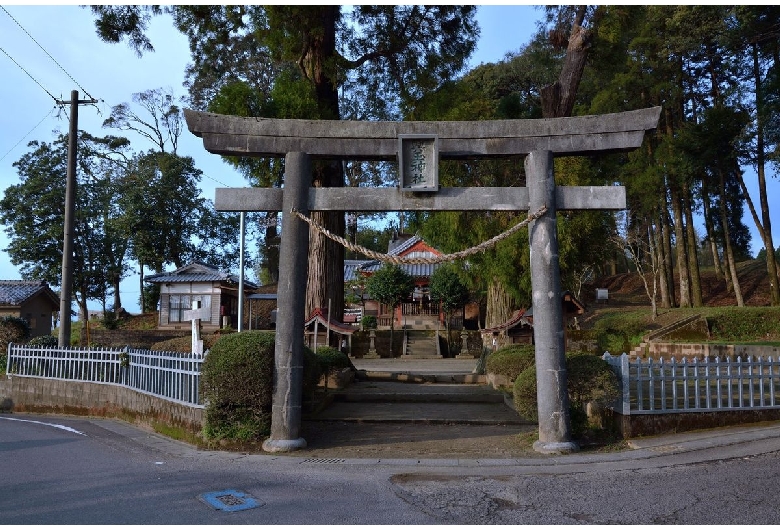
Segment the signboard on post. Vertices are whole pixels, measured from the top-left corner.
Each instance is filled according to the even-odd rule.
[[[403,134],[398,136],[398,161],[400,189],[408,191],[434,192],[439,190],[438,175],[438,137],[434,135],[427,135]]]

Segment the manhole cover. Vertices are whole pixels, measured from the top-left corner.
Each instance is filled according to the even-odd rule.
[[[203,501],[207,504],[218,510],[231,512],[249,509],[257,507],[261,505],[258,501],[249,496],[248,494],[234,490],[224,490],[221,491],[206,493],[199,496],[199,499]]]

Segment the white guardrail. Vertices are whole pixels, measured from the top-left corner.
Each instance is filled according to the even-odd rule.
[[[136,349],[127,347],[122,349],[38,347],[16,344],[8,344],[7,374],[12,376],[33,377],[117,385],[197,408],[205,407],[200,399],[199,390],[201,368],[205,355],[187,354]]]

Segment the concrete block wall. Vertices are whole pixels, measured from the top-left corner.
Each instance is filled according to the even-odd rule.
[[[680,359],[684,357],[711,357],[736,359],[736,357],[761,357],[765,359],[771,356],[775,360],[780,357],[780,347],[753,345],[694,344],[690,343],[673,343],[651,342],[646,345],[646,356],[655,359],[662,358],[666,360],[671,358]]]
[[[0,409],[13,412],[55,413],[92,416],[130,418],[140,423],[148,424],[159,422],[169,425],[181,427],[193,433],[200,432],[203,422],[203,409],[180,404],[115,385],[2,375],[0,379]]]

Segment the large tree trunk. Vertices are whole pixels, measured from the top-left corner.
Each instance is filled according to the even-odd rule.
[[[714,232],[714,228],[711,216],[710,196],[709,192],[706,188],[702,190],[703,213],[705,224],[705,228],[712,255],[714,269],[718,280],[722,280],[725,276],[721,262],[716,239]]]
[[[306,314],[310,314],[316,307],[327,308],[330,303],[332,318],[343,321],[344,290],[344,248],[317,232],[310,231],[309,270],[306,303]],[[338,94],[335,80],[331,78],[331,63],[336,56],[336,23],[339,17],[339,5],[319,7],[324,33],[310,33],[305,52],[301,58],[300,66],[303,72],[314,84],[320,119],[340,119]],[[315,169],[314,186],[329,187],[342,187],[344,183],[343,169],[341,163],[334,161],[324,161]],[[345,227],[343,212],[314,212],[311,218],[335,234],[343,236]]]
[[[658,222],[655,230],[653,230],[655,259],[658,266],[658,283],[661,296],[660,307],[668,308],[672,307],[670,300],[668,278],[666,272],[666,257],[663,242],[663,230],[662,223]]]
[[[726,204],[725,176],[725,172],[719,168],[720,206],[720,211],[726,258],[737,303],[739,307],[745,306],[744,304],[736,270],[736,263],[731,242]]]
[[[142,314],[147,312],[146,299],[144,295],[144,266],[143,262],[139,262],[139,291],[140,295],[139,302]]]
[[[679,192],[673,183],[670,188],[675,237],[676,241],[675,248],[679,282],[679,307],[691,307],[690,286],[687,252],[685,240],[685,232],[683,222],[682,207]]]
[[[697,248],[697,240],[694,228],[691,207],[690,191],[687,183],[683,189],[684,194],[683,201],[684,214],[686,226],[686,246],[690,279],[690,284],[692,303],[693,307],[702,307],[703,305],[701,284]]]
[[[674,269],[671,239],[671,228],[669,224],[669,219],[668,212],[665,206],[661,210],[660,220],[661,232],[661,243],[663,247],[664,262],[662,268],[667,286],[668,294],[667,306],[662,304],[664,308],[670,308],[676,306],[676,292],[674,280]]]
[[[501,283],[494,277],[489,283],[487,291],[487,298],[485,322],[485,327],[490,328],[505,323],[511,317],[512,311],[512,301],[511,297]]]
[[[762,110],[763,104],[763,99],[761,87],[761,77],[758,54],[758,46],[755,42],[752,47],[753,63],[753,75],[754,75],[757,112],[757,145],[756,149],[757,171],[762,222],[760,224],[756,219],[756,225],[761,233],[767,257],[767,271],[769,276],[771,300],[772,305],[780,305],[780,289],[776,259],[774,252],[774,247],[766,188],[765,165],[764,127]],[[754,208],[749,196],[745,191],[745,197],[755,218]],[[740,183],[744,188],[741,173],[739,173]]]
[[[591,31],[581,27],[584,18],[586,6],[579,6],[569,39],[563,66],[558,80],[554,84],[541,88],[542,112],[543,118],[566,117],[571,116],[578,88],[587,58],[588,50],[591,44],[592,36]]]

